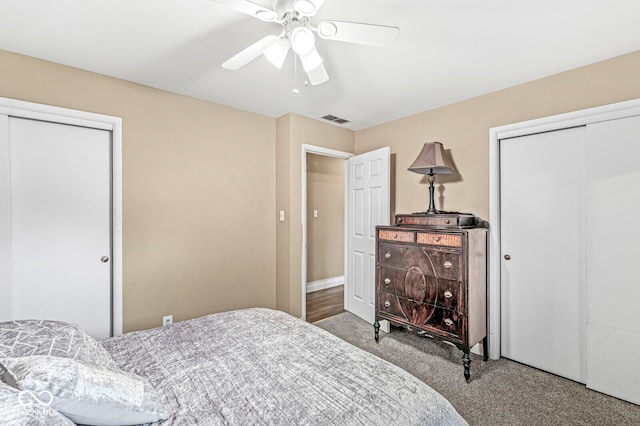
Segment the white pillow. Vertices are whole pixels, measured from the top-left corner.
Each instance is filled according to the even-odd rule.
[[[76,423],[96,425],[129,425],[149,423],[168,418],[158,394],[148,381],[137,375],[123,371],[117,371],[68,358],[35,355],[25,357],[0,359],[0,363],[6,370],[5,381],[16,388],[38,394],[49,391],[52,396],[51,406]]]
[[[100,365],[116,370],[118,369],[108,352],[92,337],[77,325],[62,321],[42,320],[15,320],[13,321],[0,322],[0,358],[9,357],[18,357],[30,355],[46,355],[77,359],[91,364]]]

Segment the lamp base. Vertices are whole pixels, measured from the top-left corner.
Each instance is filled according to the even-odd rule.
[[[429,174],[429,207],[425,214],[437,214],[438,212],[439,211],[435,208],[434,197],[434,187],[435,177],[433,173]]]

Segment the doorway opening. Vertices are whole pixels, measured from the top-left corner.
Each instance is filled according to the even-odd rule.
[[[307,281],[306,289],[307,297],[306,305],[308,322],[315,322],[340,313],[344,311],[344,229],[345,205],[344,194],[345,180],[344,159],[311,153],[307,153],[306,159],[307,173]]]
[[[302,219],[303,233],[302,274],[302,318],[310,322],[315,322],[344,311],[345,306],[344,285],[345,268],[346,196],[346,160],[354,155],[350,153],[305,144],[302,148]]]

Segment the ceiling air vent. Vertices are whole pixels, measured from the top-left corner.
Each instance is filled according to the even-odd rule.
[[[349,122],[349,120],[332,115],[326,115],[320,118],[327,120],[337,124],[344,124]]]

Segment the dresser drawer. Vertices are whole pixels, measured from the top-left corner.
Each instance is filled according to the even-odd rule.
[[[402,214],[397,214],[395,217],[395,225],[401,225],[408,226],[412,225],[438,227],[439,228],[464,227],[473,227],[475,222],[475,216],[468,214],[414,214],[410,215]]]
[[[462,253],[438,250],[428,250],[422,248],[425,252],[434,270],[433,275],[440,279],[459,280],[463,279],[462,275],[463,269],[462,264],[463,258]]]
[[[435,310],[435,306],[399,297],[389,293],[378,292],[376,300],[378,304],[377,308],[380,313],[388,316],[395,317],[389,319],[417,325],[422,324],[426,324],[429,319],[433,316]]]
[[[412,243],[415,242],[415,233],[408,231],[402,231],[395,229],[380,229],[378,232],[378,240],[396,241],[403,242],[408,242]]]
[[[462,290],[459,289],[461,282],[455,281],[442,279],[438,281],[438,292],[436,302],[438,306],[448,309],[456,310],[460,311],[462,307],[458,305],[459,299],[459,295],[462,294]]]
[[[398,270],[390,268],[378,267],[378,271],[377,275],[378,279],[377,286],[377,290],[382,292],[395,294],[398,280],[397,275]]]
[[[400,269],[407,272],[415,273],[419,273],[425,276],[429,276],[454,280],[462,279],[462,253],[458,251],[435,249],[431,249],[427,247],[408,244],[406,245],[380,242],[378,248],[378,265],[382,267]]]
[[[377,261],[380,266],[394,267],[403,269],[403,267],[408,261],[404,254],[413,246],[380,242],[378,246],[378,257]]]
[[[411,268],[407,270],[381,267],[378,267],[377,278],[378,276],[377,290],[381,292],[392,294],[399,297],[415,301],[419,303],[426,303],[435,304],[438,292],[438,280],[432,275],[425,275],[417,268]]]
[[[377,308],[379,313],[390,320],[416,327],[426,332],[458,339],[460,336],[460,315],[454,310],[446,309],[432,305],[394,296],[388,293],[378,292],[377,296],[378,306]]]
[[[378,274],[377,291],[412,300],[423,303],[434,304],[441,307],[460,311],[461,307],[458,305],[459,299],[459,295],[463,293],[460,288],[461,282],[456,280],[438,279],[432,276],[414,275],[411,271],[407,271],[390,268],[378,267]]]
[[[439,246],[458,247],[462,247],[463,237],[461,234],[428,233],[422,232],[418,232],[416,238],[416,242],[419,244],[434,245]]]
[[[453,337],[459,338],[461,334],[461,316],[454,310],[447,309],[436,307],[433,315],[428,322],[427,326],[445,333]],[[427,327],[422,327],[426,329]]]

